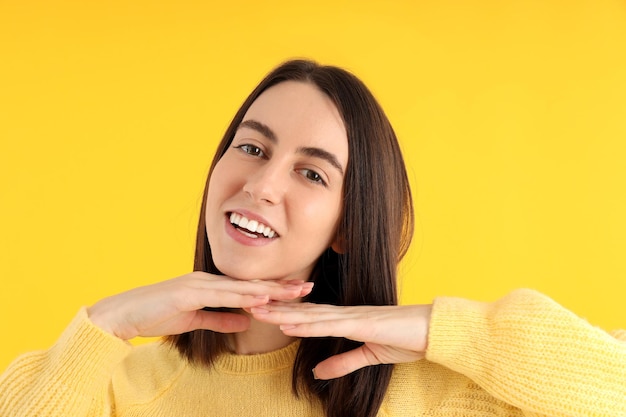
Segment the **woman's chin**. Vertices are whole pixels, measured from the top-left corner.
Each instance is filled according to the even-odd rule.
[[[241,261],[233,262],[232,258],[221,262],[214,256],[213,260],[214,264],[222,274],[233,279],[244,281],[268,281],[297,280],[308,281],[310,275],[313,268],[313,264],[295,271],[291,268],[286,268],[282,265],[278,265],[267,262],[261,265],[250,262],[246,263]]]
[[[260,271],[251,269],[238,267],[234,267],[231,265],[226,265],[220,268],[220,265],[216,265],[221,273],[226,276],[233,279],[237,280],[246,281],[255,281],[276,280],[281,278],[276,277],[272,277],[267,274],[260,273]]]

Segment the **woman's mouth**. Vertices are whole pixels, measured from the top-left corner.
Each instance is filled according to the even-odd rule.
[[[245,235],[252,238],[259,238],[261,237],[270,238],[278,237],[278,234],[270,227],[255,220],[251,220],[238,213],[232,212],[229,218],[232,225]]]

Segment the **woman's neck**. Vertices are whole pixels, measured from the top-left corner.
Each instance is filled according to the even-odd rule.
[[[242,312],[250,318],[250,326],[246,331],[233,334],[231,340],[235,353],[244,355],[251,354],[265,353],[283,348],[293,342],[295,338],[286,335],[280,330],[278,326],[266,323],[260,322],[251,317],[250,313]]]

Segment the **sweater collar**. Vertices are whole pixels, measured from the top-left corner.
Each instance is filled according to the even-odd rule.
[[[242,374],[251,373],[260,373],[274,371],[293,366],[297,350],[300,344],[299,339],[283,348],[273,351],[259,354],[241,355],[233,353],[226,353],[221,355],[214,364],[213,368],[218,372]]]

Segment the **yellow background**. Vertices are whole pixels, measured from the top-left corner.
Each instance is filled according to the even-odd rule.
[[[608,329],[626,326],[624,299],[626,258],[626,3],[620,0],[556,1],[457,0],[320,2],[234,1],[225,2],[171,1],[0,0],[0,299],[1,369],[20,352],[49,347],[81,305],[88,305],[109,294],[186,273],[191,269],[194,231],[203,181],[217,141],[243,98],[268,70],[288,57],[306,57],[346,67],[364,79],[383,104],[401,140],[414,189],[417,218],[414,246],[402,266],[404,302],[428,302],[437,294],[492,300],[517,287],[532,287],[546,293],[591,322]]]

